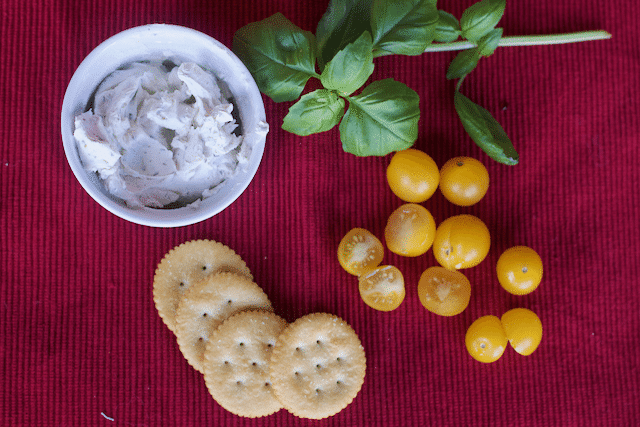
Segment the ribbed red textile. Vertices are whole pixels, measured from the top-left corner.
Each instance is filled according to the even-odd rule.
[[[455,53],[433,53],[415,57],[379,57],[372,80],[394,77],[420,94],[421,119],[416,147],[429,153],[440,167],[452,156],[467,155],[480,159],[488,168],[492,182],[486,198],[471,208],[450,205],[439,192],[423,204],[439,222],[456,213],[472,213],[486,222],[493,238],[489,257],[478,266],[464,271],[473,287],[470,305],[462,314],[451,318],[436,317],[420,306],[416,288],[421,272],[436,263],[431,251],[418,258],[403,258],[386,251],[383,263],[398,266],[406,280],[406,299],[397,310],[387,313],[373,311],[360,300],[356,279],[341,270],[335,252],[342,236],[353,227],[365,227],[382,239],[387,216],[402,203],[388,188],[384,172],[390,158],[357,158],[342,151],[337,129],[316,136],[298,137],[279,129],[291,103],[277,104],[264,97],[270,131],[261,167],[245,193],[223,213],[196,225],[168,230],[131,224],[105,211],[84,192],[65,160],[60,131],[60,109],[67,84],[82,59],[102,41],[120,31],[148,23],[173,23],[205,32],[229,47],[236,29],[280,11],[299,27],[313,32],[328,1],[292,0],[92,0],[4,0],[0,5],[0,365],[0,424],[10,426],[279,426],[296,425],[361,426],[640,426],[640,190],[640,103],[637,90],[640,83],[640,3],[634,0],[509,0],[502,23],[505,35],[554,33],[604,29],[614,34],[611,40],[558,46],[500,48],[464,81],[462,92],[492,112],[504,127],[520,154],[521,164],[511,167],[494,163],[470,141],[457,118],[452,103],[455,82],[445,80],[445,70]],[[151,293],[154,268],[170,247],[194,238],[216,239],[239,252],[281,315],[290,321],[310,312],[326,311],[343,317],[360,336],[369,362],[363,390],[346,410],[324,421],[301,420],[284,411],[259,420],[238,418],[221,408],[209,395],[202,377],[182,357],[175,340],[156,313]],[[498,362],[486,365],[471,359],[464,346],[465,331],[476,318],[489,314],[500,316],[514,306],[530,308],[540,316],[545,330],[540,348],[527,358],[509,348]],[[535,293],[520,297],[508,295],[498,284],[494,266],[501,252],[512,245],[529,245],[539,252],[546,266],[543,282]],[[459,16],[472,1],[439,2],[438,7]]]

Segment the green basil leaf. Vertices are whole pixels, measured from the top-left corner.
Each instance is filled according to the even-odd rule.
[[[433,0],[377,0],[372,3],[371,16],[371,25],[375,57],[393,54],[412,55],[418,55],[423,54],[426,47],[433,42],[436,25],[438,21],[438,13]]]
[[[438,42],[452,42],[458,39],[461,34],[460,26],[459,22],[455,16],[447,12],[440,10],[438,12],[438,21],[435,29],[434,40]]]
[[[460,22],[463,37],[472,42],[476,42],[494,28],[503,16],[506,4],[506,0],[483,0],[472,5],[463,12]]]
[[[319,89],[315,91],[304,95],[300,99],[300,100],[290,107],[289,112],[285,117],[283,123],[282,128],[287,131],[301,136],[305,136],[326,131],[337,125],[344,114],[345,101],[330,90],[324,89]]]
[[[420,113],[419,104],[419,97],[417,93],[405,85],[392,79],[385,79],[369,84],[359,95],[348,98],[350,105],[339,126],[341,140],[344,151],[359,156],[381,156],[411,147],[417,138]]]
[[[454,105],[462,123],[464,128],[474,142],[488,155],[493,159],[501,163],[509,165],[513,165],[517,164],[519,160],[519,156],[501,125],[497,122],[487,110],[480,106],[474,103],[467,97],[456,91],[454,97]]]
[[[330,0],[328,7],[326,11],[318,23],[316,31],[317,44],[319,53],[318,56],[318,62],[321,70],[323,70],[326,64],[340,51],[360,37],[365,30],[371,32],[370,22],[371,8],[371,0]]]
[[[276,102],[296,100],[302,92],[309,78],[318,75],[315,71],[315,38],[312,33],[301,30],[279,12],[261,21],[252,23],[241,28],[234,34],[232,50],[248,68],[255,80],[260,90]]]
[[[463,77],[470,73],[477,65],[480,59],[481,58],[477,48],[472,48],[459,52],[450,64],[445,77],[450,80]]]
[[[488,33],[479,40],[478,39],[477,46],[478,50],[481,56],[487,57],[493,54],[497,47],[502,37],[503,32],[503,28],[496,28]]]
[[[332,60],[325,67],[321,75],[321,83],[325,88],[337,90],[348,95],[360,88],[372,74],[374,69],[372,49],[372,40],[371,36],[368,32],[364,32],[356,41],[348,45],[334,56]]]

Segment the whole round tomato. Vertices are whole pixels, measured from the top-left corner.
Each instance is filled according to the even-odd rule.
[[[539,255],[531,248],[524,246],[515,246],[508,249],[499,257],[496,268],[499,282],[504,289],[508,292],[515,295],[523,295],[531,293],[538,287],[542,280],[543,268],[542,261]]]
[[[433,217],[429,211],[421,205],[409,203],[403,205],[398,208],[389,216],[385,230],[385,239],[388,249],[394,253],[404,256],[413,257],[426,253],[433,243],[436,230],[436,226]]]
[[[444,197],[452,203],[459,206],[470,206],[475,204],[481,200],[485,195],[489,186],[489,175],[485,166],[479,160],[469,157],[455,157],[446,162],[440,170],[440,180],[439,187]]]
[[[503,354],[506,348],[508,341],[500,319],[492,315],[487,315],[479,318],[471,324],[466,333],[465,338],[465,345],[470,355],[476,360],[485,363],[492,363],[499,359]]]
[[[362,299],[367,305],[376,310],[381,311],[390,311],[395,309],[401,304],[405,297],[405,287],[403,275],[395,266],[388,265],[378,267],[359,277],[359,291]]]
[[[453,316],[458,314],[465,310],[469,303],[471,294],[471,286],[469,280],[462,273],[445,269],[438,266],[429,268],[423,272],[419,280],[418,289],[418,296],[423,306],[428,310],[438,315],[445,316]]]
[[[516,352],[522,355],[528,356],[536,350],[541,342],[542,334],[542,324],[539,318],[533,311],[523,308],[516,308],[505,312],[501,318],[501,322],[505,331],[507,339]]]
[[[353,275],[358,276],[367,272],[378,266],[381,262],[383,258],[384,250],[382,243],[377,237],[367,230],[362,228],[354,228],[345,235],[338,246],[337,256],[340,264],[344,270]]]
[[[437,227],[433,244],[434,255],[439,264],[447,269],[454,270],[469,268],[475,266],[485,259],[490,249],[490,236],[489,231],[485,224],[478,218],[472,215],[464,214],[451,217],[445,220]]]
[[[411,148],[394,153],[386,172],[388,182],[392,192],[404,201],[414,203],[420,203],[425,201],[431,197],[438,187],[440,176],[438,168],[434,160],[427,154],[419,150]]]

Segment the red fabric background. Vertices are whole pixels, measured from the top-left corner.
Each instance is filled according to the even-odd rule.
[[[492,181],[487,198],[472,208],[457,208],[437,194],[424,204],[438,221],[463,211],[483,218],[493,236],[489,257],[479,266],[465,271],[474,286],[467,311],[453,318],[438,318],[421,307],[415,289],[421,271],[436,263],[432,253],[410,260],[386,252],[384,262],[401,268],[407,283],[407,299],[394,313],[375,312],[360,301],[356,279],[342,271],[334,255],[339,241],[351,227],[365,227],[381,238],[387,215],[402,203],[387,187],[384,172],[390,158],[357,158],[341,151],[337,130],[301,139],[279,128],[289,106],[264,99],[271,130],[261,167],[247,191],[225,212],[196,225],[174,229],[156,229],[127,223],[104,210],[84,192],[65,161],[58,118],[65,88],[78,64],[102,40],[133,26],[157,22],[179,24],[205,32],[230,47],[233,33],[241,26],[280,11],[301,28],[313,31],[326,6],[326,1],[256,0],[92,0],[4,0],[0,7],[0,161],[0,365],[0,424],[20,426],[188,426],[193,425],[266,426],[301,425],[354,426],[628,426],[640,424],[639,308],[640,294],[639,100],[640,66],[639,29],[640,3],[634,0],[510,0],[502,23],[505,35],[550,33],[600,29],[611,31],[613,39],[565,46],[501,48],[466,79],[463,91],[498,117],[520,153],[521,163],[513,168],[494,163],[472,144],[458,121],[452,103],[454,84],[443,77],[453,52],[377,59],[373,79],[393,77],[420,93],[422,113],[416,147],[427,151],[440,166],[454,155],[472,155],[487,164]],[[260,420],[241,419],[220,408],[208,394],[201,375],[188,366],[156,312],[152,298],[153,271],[162,256],[175,245],[194,238],[210,238],[226,243],[242,256],[280,314],[290,321],[310,312],[325,311],[342,316],[358,332],[368,356],[367,380],[353,404],[336,416],[320,422],[300,420],[283,411]],[[501,314],[512,307],[527,307],[540,314],[545,333],[538,351],[526,358],[509,349],[495,364],[483,365],[469,358],[464,346],[465,329],[480,315]],[[494,268],[500,252],[516,243],[532,246],[542,255],[546,271],[541,288],[526,297],[510,296],[498,286]],[[439,7],[459,16],[473,1],[439,2]]]

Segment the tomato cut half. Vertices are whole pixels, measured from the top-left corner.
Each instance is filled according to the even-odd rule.
[[[464,274],[458,271],[453,271],[440,267],[431,267],[424,271],[419,280],[418,289],[418,296],[423,306],[428,310],[438,315],[445,316],[454,316],[464,311],[469,304],[471,293],[471,286],[469,281]]]
[[[362,228],[354,228],[347,233],[340,242],[337,253],[339,263],[345,271],[353,275],[359,276],[373,269],[379,265],[383,259],[384,251],[383,245],[377,237],[367,230]]]
[[[374,309],[381,311],[388,311],[395,310],[403,302],[406,293],[405,290],[404,277],[398,268],[390,265],[387,265],[378,267],[371,271],[359,277],[359,290],[362,300],[369,306]]]

